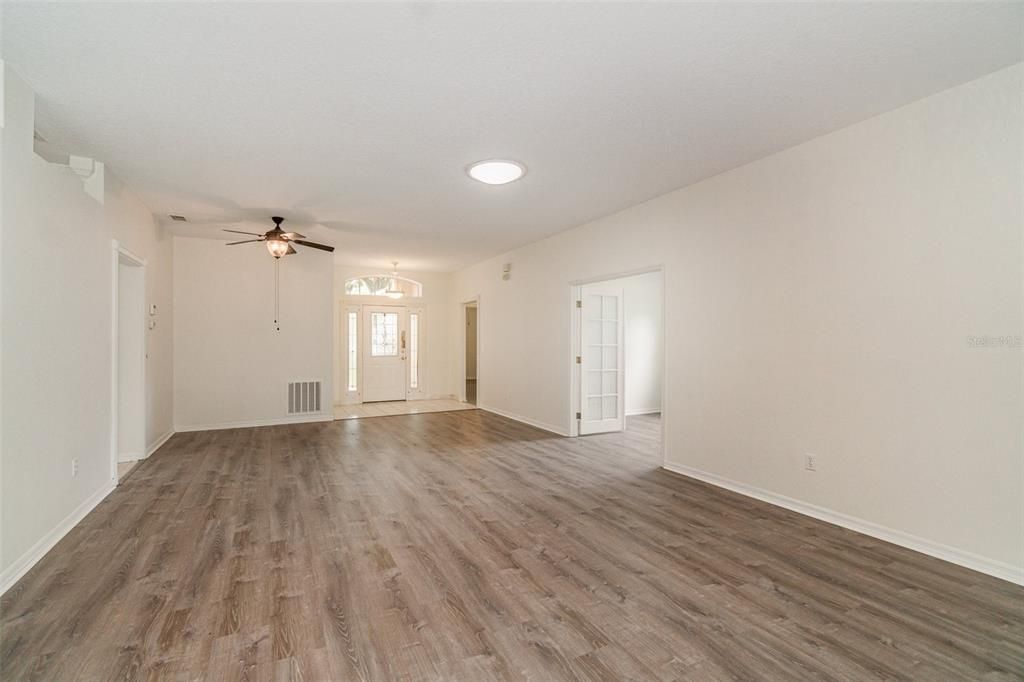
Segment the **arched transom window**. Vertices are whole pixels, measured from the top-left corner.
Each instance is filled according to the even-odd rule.
[[[400,291],[406,297],[422,297],[422,286],[420,282],[390,274],[381,274],[350,278],[345,281],[345,295],[364,296],[389,296],[389,292]]]

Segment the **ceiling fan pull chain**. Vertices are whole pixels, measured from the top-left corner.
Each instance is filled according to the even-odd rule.
[[[276,331],[280,331],[279,318],[279,300],[280,296],[279,291],[279,284],[280,278],[279,273],[280,259],[275,259],[275,305],[274,322]]]

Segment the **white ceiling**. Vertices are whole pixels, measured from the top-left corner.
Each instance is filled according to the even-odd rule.
[[[214,222],[280,216],[324,224],[306,233],[337,246],[337,261],[384,266],[396,259],[410,269],[451,269],[546,236],[1022,60],[1023,5],[966,3],[630,4],[7,4],[3,6],[3,53],[38,92],[37,128],[47,139],[73,152],[102,159],[161,216],[177,212],[203,224],[173,228],[224,239]],[[467,179],[465,165],[492,156],[518,159],[530,169],[524,180],[505,186],[487,186]]]

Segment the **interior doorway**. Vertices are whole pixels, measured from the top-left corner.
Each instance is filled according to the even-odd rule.
[[[662,442],[661,413],[663,401],[665,368],[664,351],[664,291],[662,270],[658,269],[644,272],[573,284],[573,307],[572,402],[574,414],[571,431],[574,436],[627,430],[641,433],[652,442]]]
[[[117,481],[135,462],[146,457],[145,411],[146,313],[145,290],[145,262],[115,243],[113,280],[114,304],[113,382],[112,466],[111,475]]]
[[[477,317],[478,309],[476,305],[467,305],[465,311],[466,324],[465,363],[466,378],[465,383],[465,401],[475,405],[477,400],[477,336],[478,332]]]

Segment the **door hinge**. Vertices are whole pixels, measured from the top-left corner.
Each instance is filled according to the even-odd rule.
[[[576,307],[578,308],[582,308],[582,302],[581,300],[577,300],[576,303]]]
[[[577,364],[581,364],[581,356],[577,355],[579,356],[576,356],[576,362]]]
[[[577,412],[576,414],[576,418],[577,420],[581,420],[581,412]]]

